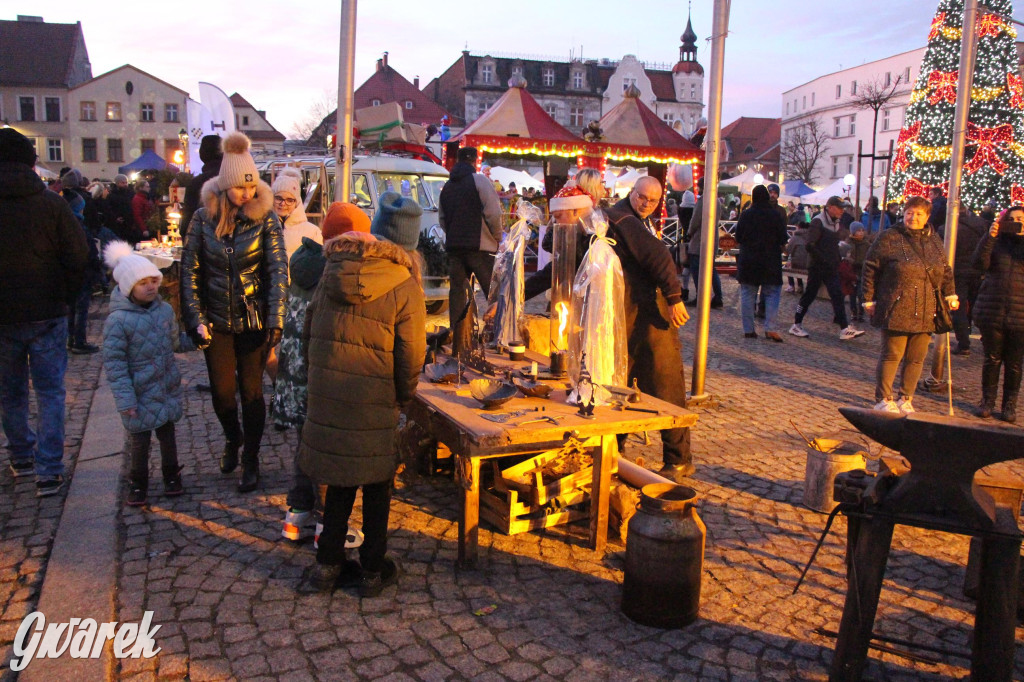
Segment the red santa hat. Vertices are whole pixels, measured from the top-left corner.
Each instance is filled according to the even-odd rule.
[[[549,206],[551,211],[560,211],[593,208],[593,199],[577,185],[562,187],[551,200]]]

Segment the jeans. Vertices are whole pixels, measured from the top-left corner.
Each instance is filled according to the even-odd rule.
[[[223,428],[227,442],[234,447],[243,446],[243,457],[253,458],[258,454],[266,420],[266,406],[264,402],[262,380],[267,355],[265,331],[234,334],[213,331],[211,344],[204,351],[210,381],[214,411]],[[242,424],[239,428],[236,392],[241,392]]]
[[[991,407],[995,404],[998,387],[1000,369],[1005,363],[1003,387],[1003,406],[1015,406],[1022,378],[1022,361],[1024,361],[1024,334],[1002,327],[981,327],[983,348],[985,353],[982,371],[982,386],[983,402]]]
[[[86,280],[68,315],[68,334],[69,340],[74,347],[81,347],[87,344],[88,314],[92,296],[93,284],[93,279],[90,275]]]
[[[830,271],[815,268],[811,268],[808,272],[808,277],[805,290],[798,303],[794,320],[796,324],[801,324],[806,313],[817,296],[818,291],[822,284],[826,286],[834,310],[834,322],[844,329],[849,325],[838,272],[834,270]]]
[[[691,253],[689,256],[689,267],[692,280],[694,284],[695,292],[699,292],[700,269],[701,265],[700,260],[700,254]],[[713,300],[720,301],[722,298],[722,293],[721,282],[717,271],[713,269],[712,274],[712,282]]]
[[[393,479],[381,482],[350,487],[327,486],[323,520],[323,526],[318,545],[316,563],[327,565],[341,565],[346,560],[345,543],[348,530],[348,524],[358,488],[362,488],[362,507],[364,542],[359,548],[360,562],[363,571],[378,573],[382,570],[387,547],[387,535]]]
[[[472,326],[472,319],[468,314],[458,323],[467,305],[467,283],[471,274],[475,275],[485,295],[489,294],[491,280],[494,264],[494,254],[481,251],[450,252],[448,256],[450,288],[449,299],[449,310],[450,328],[453,335],[453,352],[457,353],[468,344]]]
[[[741,308],[741,317],[744,333],[755,333],[754,311],[759,289],[765,301],[765,318],[764,331],[769,332],[777,332],[776,324],[781,294],[781,285],[764,285],[740,284]]]
[[[931,337],[930,333],[901,333],[882,330],[882,347],[876,370],[875,401],[880,401],[893,398],[892,387],[901,359],[904,363],[901,381],[900,396],[908,399],[913,397],[927,355]]]
[[[139,487],[144,491],[148,490],[148,464],[151,441],[151,431],[147,430],[139,432],[127,434],[127,442],[130,462],[129,481],[135,487]],[[178,462],[174,422],[168,422],[156,428],[155,433],[160,447],[162,475],[165,481],[178,473]]]
[[[35,460],[35,471],[38,476],[62,475],[65,431],[65,375],[68,359],[66,344],[67,336],[67,319],[62,317],[49,320],[0,326],[0,409],[3,427],[8,441],[12,461]],[[29,379],[30,375],[37,402],[36,431],[29,425]]]

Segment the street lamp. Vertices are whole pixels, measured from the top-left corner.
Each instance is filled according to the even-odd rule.
[[[764,183],[764,176],[760,173],[756,173],[752,179],[755,185],[760,185]]]
[[[178,133],[178,137],[183,158],[182,170],[189,172],[189,160],[188,147],[189,135],[185,128],[181,128]]]
[[[843,182],[846,195],[848,199],[851,188],[856,184],[857,180],[855,175],[851,173],[844,175]]]

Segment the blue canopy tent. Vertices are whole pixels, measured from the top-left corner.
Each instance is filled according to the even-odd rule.
[[[801,180],[788,180],[783,182],[784,189],[783,193],[792,196],[801,196],[815,192],[815,190],[807,185]]]
[[[169,164],[157,154],[151,150],[147,150],[137,158],[131,162],[118,168],[119,173],[126,174],[147,170],[163,170],[169,168],[173,170],[178,170],[175,166]]]

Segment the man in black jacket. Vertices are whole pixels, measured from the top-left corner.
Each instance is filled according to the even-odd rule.
[[[68,359],[66,344],[68,303],[72,302],[82,287],[88,252],[85,234],[65,200],[47,188],[33,170],[36,157],[34,144],[12,128],[0,129],[0,412],[11,455],[10,470],[15,477],[36,474],[36,496],[55,495],[62,487],[65,413],[64,377]],[[38,434],[29,425],[29,376],[36,395]]]
[[[677,329],[688,321],[674,262],[667,247],[645,227],[644,221],[650,218],[661,199],[662,187],[656,179],[648,176],[637,181],[629,195],[608,210],[609,225],[608,236],[615,240],[614,249],[621,262],[624,279],[629,382],[636,380],[641,391],[681,407],[686,407],[686,386],[680,338]],[[662,430],[663,462],[662,475],[678,482],[695,471],[692,459],[689,428]]]
[[[844,202],[839,196],[831,196],[822,211],[812,219],[807,239],[807,251],[811,258],[805,290],[796,307],[795,320],[788,332],[794,336],[805,337],[810,335],[802,328],[802,321],[822,285],[826,285],[834,312],[834,322],[840,326],[839,340],[849,340],[863,335],[864,331],[853,328],[848,322],[838,271],[840,262],[839,243],[846,235],[846,230],[843,226]]]
[[[108,202],[111,213],[111,217],[108,224],[116,236],[122,240],[129,241],[133,234],[133,217],[131,203],[135,193],[129,186],[127,175],[119,174],[114,177],[114,185],[110,191]]]
[[[223,157],[220,135],[205,135],[201,140],[199,154],[200,158],[203,162],[202,172],[189,182],[182,205],[181,217],[179,225],[179,232],[182,236],[186,233],[193,214],[198,209],[202,187],[209,180],[219,175]]]
[[[439,222],[446,235],[445,247],[448,257],[450,285],[449,304],[450,327],[453,335],[453,352],[459,353],[469,341],[471,321],[466,313],[467,301],[467,282],[471,274],[475,276],[486,296],[489,292],[494,259],[502,233],[501,204],[493,185],[484,175],[475,172],[477,149],[470,147],[460,149],[447,183],[442,188],[439,199]]]

